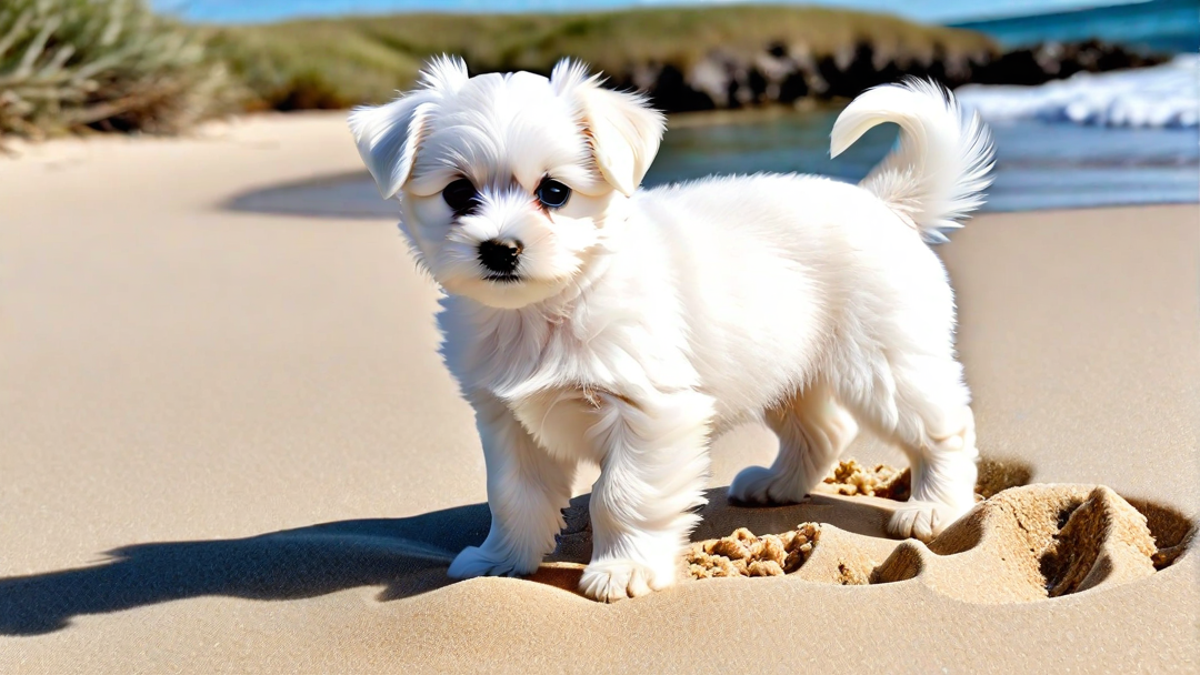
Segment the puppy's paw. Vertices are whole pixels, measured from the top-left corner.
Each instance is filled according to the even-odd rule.
[[[890,535],[899,538],[914,538],[927,543],[966,512],[938,502],[914,501],[910,499],[896,510],[891,517],[887,528]]]
[[[731,499],[745,503],[776,504],[797,503],[807,494],[809,487],[805,478],[790,472],[778,472],[768,468],[757,466],[750,466],[738,473],[729,488],[728,495]]]
[[[672,575],[661,571],[655,571],[651,566],[627,559],[610,559],[593,562],[588,565],[583,572],[579,588],[584,594],[593,599],[610,603],[627,598],[638,597],[669,586],[673,581]]]
[[[514,560],[481,547],[467,547],[454,559],[447,572],[448,576],[458,579],[465,579],[480,576],[509,576],[521,574],[529,574],[537,570],[538,564]]]

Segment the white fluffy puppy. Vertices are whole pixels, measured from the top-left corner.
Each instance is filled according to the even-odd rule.
[[[858,186],[800,174],[716,178],[645,191],[637,188],[658,150],[665,119],[637,95],[606,90],[582,65],[563,60],[548,78],[524,72],[469,77],[463,61],[443,57],[429,64],[418,87],[390,104],[354,110],[349,121],[359,149],[384,198],[399,198],[403,229],[420,264],[448,293],[439,317],[445,361],[474,409],[485,455],[492,528],[481,546],[464,549],[448,570],[453,577],[531,573],[554,546],[578,462],[595,461],[603,469],[590,500],[595,552],[580,581],[584,594],[608,602],[671,585],[680,551],[695,524],[708,469],[707,446],[713,435],[743,420],[763,420],[780,438],[774,465],[744,469],[729,488],[732,499],[778,504],[799,500],[822,480],[861,423],[904,448],[912,464],[912,497],[890,520],[893,535],[929,539],[972,507],[977,455],[968,391],[953,350],[954,302],[943,265],[925,243],[981,204],[993,156],[988,132],[975,117],[964,117],[947,91],[919,81],[872,89],[844,110],[831,133],[836,156],[877,123],[896,122],[902,129],[900,146]]]

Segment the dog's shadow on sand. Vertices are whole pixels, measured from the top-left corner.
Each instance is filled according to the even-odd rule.
[[[309,598],[356,587],[383,586],[379,601],[410,597],[454,583],[445,573],[452,558],[466,546],[481,544],[491,523],[487,504],[475,504],[404,518],[339,521],[238,539],[145,543],[108,551],[108,559],[92,566],[17,577],[0,578],[0,635],[40,635],[65,628],[74,616],[113,612],[170,601],[203,596],[225,596],[267,601]],[[843,502],[832,504],[823,496],[799,505],[773,508],[744,508],[729,503],[723,488],[710,491],[705,521],[693,538],[705,538],[728,533],[711,531],[718,521],[734,518],[758,531],[786,530],[802,520],[819,520],[861,530],[863,523],[884,522],[886,511],[878,506]],[[586,563],[587,549],[561,546],[555,559]],[[574,513],[580,528],[586,527],[586,496],[573,500],[567,519]],[[580,541],[578,528],[572,540],[570,522],[562,544]]]
[[[487,504],[475,504],[406,518],[339,521],[238,539],[145,543],[109,551],[107,560],[93,566],[18,577],[0,578],[0,635],[30,635],[48,633],[66,627],[73,616],[118,611],[157,603],[202,596],[227,596],[259,600],[287,600],[313,597],[361,586],[386,586],[387,598],[409,596],[451,583],[444,570],[461,548],[482,542],[491,521]]]

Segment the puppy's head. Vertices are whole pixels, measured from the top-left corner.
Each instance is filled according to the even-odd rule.
[[[385,199],[400,198],[402,215],[401,228],[410,239],[420,262],[448,292],[464,295],[490,306],[516,308],[547,299],[567,287],[605,250],[606,226],[619,217],[619,204],[636,190],[658,149],[664,126],[663,116],[647,107],[643,97],[607,90],[578,63],[560,61],[549,79],[525,72],[469,77],[463,61],[445,56],[435,60],[423,71],[418,88],[387,105],[355,109],[349,122],[362,157]]]

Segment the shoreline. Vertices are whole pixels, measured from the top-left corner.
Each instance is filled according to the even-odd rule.
[[[1193,179],[1200,171],[1192,156],[1163,155],[1181,138],[1195,136],[1187,129],[1109,130],[1070,124],[1057,125],[1037,121],[1019,124],[1008,122],[992,125],[1000,153],[996,180],[984,212],[1028,213],[1049,210],[1199,203],[1200,195]],[[662,151],[646,181],[649,188],[706,177],[750,172],[801,173],[855,181],[887,150],[887,130],[873,141],[871,136],[834,163],[807,145],[819,140],[823,126],[832,124],[834,108],[822,106],[807,110],[775,109],[671,115]],[[153,154],[152,148],[255,145],[303,141],[296,128],[335,138],[344,132],[344,142],[350,145],[344,111],[261,113],[211,122],[185,136],[112,136],[100,134],[10,145],[8,155],[0,154],[0,164],[58,167],[94,160],[112,153]],[[362,219],[395,217],[395,205],[379,200],[360,163],[351,161],[312,167],[290,180],[250,183],[214,207],[249,213]],[[1139,142],[1144,155],[1132,167],[1119,163],[1121,149],[1133,142]],[[1073,164],[1062,165],[1056,153],[1075,147],[1083,148]],[[798,143],[796,152],[774,152],[770,145]],[[745,157],[729,153],[735,145],[747,148]],[[1054,134],[1047,147],[1036,135]]]

